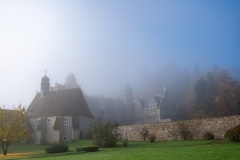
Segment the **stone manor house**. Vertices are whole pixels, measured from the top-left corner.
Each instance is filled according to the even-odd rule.
[[[41,80],[41,91],[37,93],[29,106],[27,110],[29,129],[31,133],[30,141],[37,144],[64,141],[70,141],[76,139],[86,138],[88,136],[88,132],[94,122],[104,123],[108,121],[119,123],[121,125],[125,125],[149,123],[157,123],[163,121],[170,121],[174,116],[170,98],[165,87],[162,94],[149,96],[144,99],[134,98],[131,87],[127,85],[124,98],[108,98],[97,96],[91,96],[84,94],[80,86],[76,81],[75,75],[71,73],[68,75],[64,84],[55,83],[54,87],[50,87],[50,79],[45,75]]]

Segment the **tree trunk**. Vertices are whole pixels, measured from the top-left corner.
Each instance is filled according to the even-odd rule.
[[[6,147],[3,151],[3,152],[4,157],[7,153],[7,151]]]
[[[3,152],[4,157],[7,153],[8,145],[10,144],[6,143],[8,144],[2,144],[1,147],[3,151]]]

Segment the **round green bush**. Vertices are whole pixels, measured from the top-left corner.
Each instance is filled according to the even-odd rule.
[[[203,139],[208,140],[213,140],[214,138],[214,134],[211,132],[205,132],[203,136]]]
[[[53,142],[55,143],[51,143],[50,145],[45,148],[46,153],[56,153],[67,152],[69,148],[67,144],[63,143],[59,143]]]
[[[231,142],[238,143],[240,142],[240,125],[237,125],[237,126],[231,129],[229,129],[229,130],[225,132],[224,138],[229,141]]]

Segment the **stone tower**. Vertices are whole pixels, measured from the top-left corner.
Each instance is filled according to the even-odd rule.
[[[49,92],[50,86],[50,82],[49,84],[50,79],[46,76],[46,73],[45,75],[41,80],[41,97],[42,97],[46,96]]]
[[[134,122],[134,111],[133,96],[132,90],[130,86],[128,84],[127,87],[125,91],[124,105],[123,112],[124,123],[127,124],[133,124]]]

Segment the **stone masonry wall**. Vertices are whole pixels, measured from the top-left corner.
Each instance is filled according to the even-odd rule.
[[[155,133],[156,135],[157,140],[172,140],[181,139],[181,138],[177,130],[178,130],[179,123],[183,123],[188,126],[193,136],[193,139],[202,139],[204,133],[208,131],[214,133],[215,139],[223,139],[224,137],[225,132],[229,129],[235,127],[235,126],[240,124],[240,115],[235,116],[222,117],[214,118],[199,119],[191,120],[179,121],[163,122],[152,124],[141,124],[135,125],[119,126],[118,133],[120,133],[122,138],[128,137],[127,138],[131,141],[142,141],[143,139],[140,133],[144,127],[145,128],[148,129],[149,133]]]

